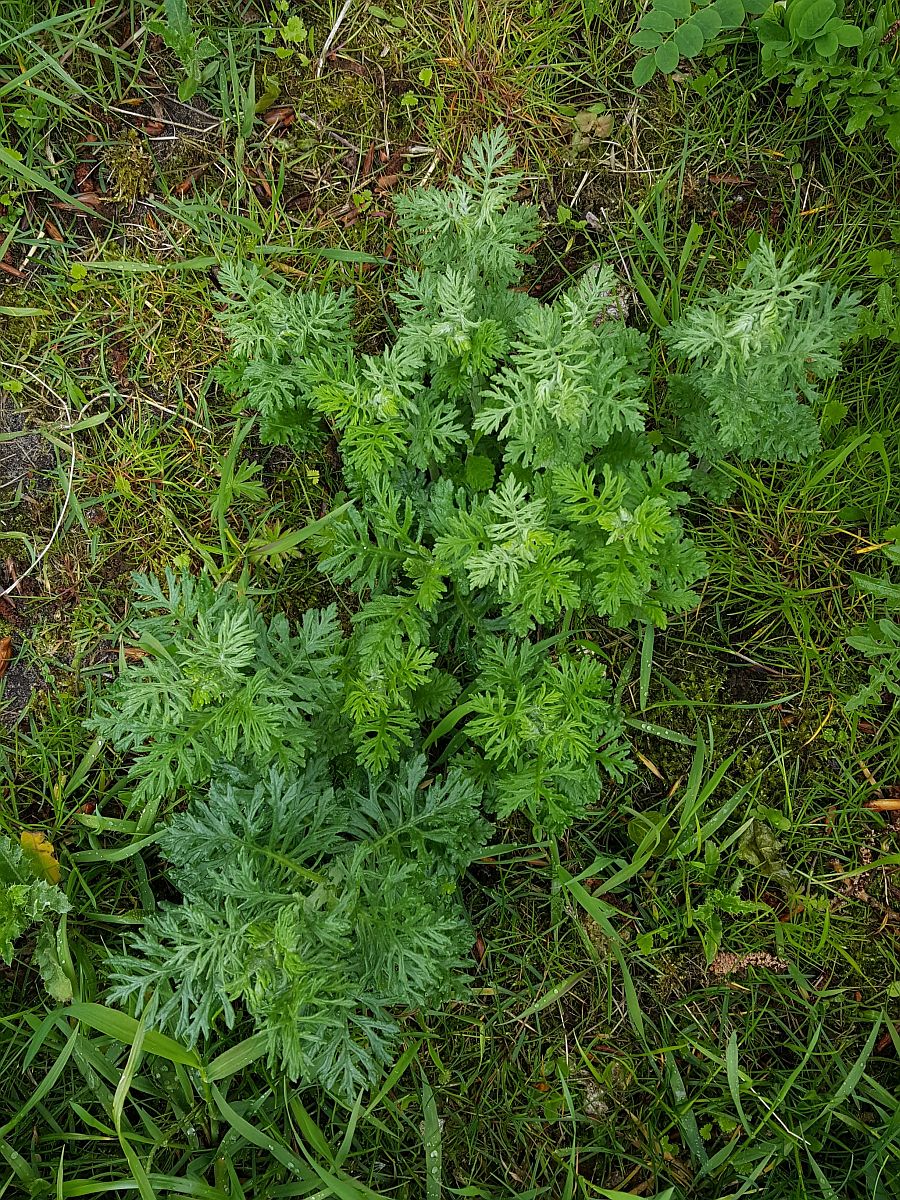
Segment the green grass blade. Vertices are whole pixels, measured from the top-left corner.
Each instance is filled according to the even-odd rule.
[[[426,1200],[441,1200],[442,1190],[442,1160],[441,1127],[434,1094],[428,1081],[423,1074],[422,1082],[423,1137],[425,1156],[425,1184]]]
[[[101,1004],[84,1002],[71,1005],[58,1011],[59,1015],[71,1018],[125,1045],[133,1046],[140,1030],[140,1043],[146,1051],[170,1061],[199,1069],[202,1063],[195,1051],[183,1046],[172,1038],[153,1030],[144,1030],[136,1019]]]
[[[260,1033],[250,1036],[213,1059],[205,1070],[205,1077],[208,1082],[218,1082],[239,1072],[265,1055],[267,1051],[267,1042],[264,1034]]]

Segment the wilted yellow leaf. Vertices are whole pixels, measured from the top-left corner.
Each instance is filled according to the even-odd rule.
[[[23,830],[20,835],[20,843],[34,870],[36,875],[52,884],[57,884],[60,880],[60,866],[55,854],[54,846],[42,831],[35,831]]]

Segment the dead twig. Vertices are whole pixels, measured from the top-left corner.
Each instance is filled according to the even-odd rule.
[[[72,497],[76,458],[75,438],[71,430],[94,400],[89,400],[82,408],[76,421],[73,421],[70,407],[67,400],[58,393],[39,376],[23,365],[1,362],[0,366],[28,375],[33,381],[43,388],[59,403],[66,415],[67,423],[62,432],[70,431],[70,458],[65,495],[54,526],[46,545],[15,581],[0,593],[0,598],[4,598],[19,587],[21,579],[32,573],[51,549],[62,527]]]
[[[322,74],[325,59],[352,4],[352,0],[345,0],[345,1],[334,22],[326,38],[319,56],[316,71],[316,78],[320,78]]]

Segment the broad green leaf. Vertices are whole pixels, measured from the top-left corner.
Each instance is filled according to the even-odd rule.
[[[741,1078],[739,1063],[739,1053],[736,1033],[732,1030],[726,1048],[726,1071],[729,1090],[737,1113],[745,1129],[749,1131],[751,1127],[743,1110],[740,1090]]]
[[[801,0],[787,10],[788,27],[795,36],[810,40],[816,36],[835,12],[835,0]]]
[[[386,1077],[375,1095],[371,1096],[363,1115],[368,1117],[376,1110],[384,1098],[393,1088],[409,1067],[418,1054],[422,1043],[414,1040],[403,1053]]]
[[[143,1165],[127,1137],[120,1135],[120,1144],[142,1200],[157,1200],[157,1194]]]
[[[784,45],[789,44],[790,36],[780,21],[769,17],[763,17],[755,24],[754,29],[761,43],[765,44]]]
[[[688,1098],[687,1090],[677,1065],[675,1052],[667,1049],[664,1053],[666,1068],[666,1075],[675,1103],[676,1118],[684,1140],[695,1163],[704,1164],[708,1158],[700,1136],[693,1108]]]
[[[867,257],[867,261],[870,273],[877,277],[884,278],[888,275],[894,263],[894,254],[891,250],[882,248],[874,248],[869,253]]]
[[[672,32],[675,28],[675,20],[670,14],[653,9],[643,17],[640,24],[642,29],[647,29],[658,32],[663,34]]]
[[[139,1022],[133,1017],[98,1003],[77,1003],[59,1011],[64,1016],[69,1017],[125,1045],[133,1045],[139,1029]],[[200,1069],[201,1064],[198,1055],[191,1049],[184,1047],[173,1039],[154,1030],[145,1030],[142,1039],[143,1050],[173,1062]]]
[[[0,167],[4,167],[10,175],[19,177],[36,189],[47,191],[65,203],[97,220],[104,220],[96,210],[83,203],[74,196],[68,194],[61,189],[47,176],[33,169],[23,162],[19,154],[10,148],[0,145]]]
[[[33,962],[38,968],[42,980],[49,994],[57,1003],[66,1004],[72,1001],[73,995],[72,983],[61,963],[57,939],[59,931],[52,925],[46,922],[42,926],[38,935]]]
[[[159,272],[172,272],[193,270],[204,271],[220,265],[220,259],[213,256],[199,256],[181,261],[164,261],[148,262],[136,260],[96,260],[79,264],[92,271],[106,271],[125,274],[137,274]]]
[[[745,12],[743,3],[739,0],[715,0],[713,7],[720,19],[723,29],[737,28],[744,22]]]
[[[141,1060],[143,1044],[146,1031],[146,1012],[137,1024],[127,1060],[117,1085],[112,1106],[112,1112],[113,1122],[118,1135],[122,1137],[122,1124],[125,1102]]]
[[[838,1108],[846,1099],[852,1095],[862,1079],[869,1059],[874,1049],[883,1020],[883,1016],[879,1015],[875,1021],[866,1042],[852,1067],[846,1073],[842,1082],[833,1095],[827,1099],[826,1106],[827,1111],[832,1111]]]
[[[302,1180],[313,1180],[306,1164],[273,1133],[265,1134],[242,1116],[225,1098],[213,1083],[211,1089],[212,1097],[222,1116],[237,1136],[252,1145],[269,1153]]]
[[[593,1185],[592,1188],[592,1193],[601,1200],[634,1200],[635,1192],[630,1192],[626,1193],[615,1189],[610,1189]],[[656,1193],[654,1196],[647,1196],[644,1200],[671,1200],[674,1196],[675,1191],[674,1187],[668,1187],[665,1191]]]
[[[38,1177],[22,1155],[4,1139],[0,1137],[0,1153],[6,1160],[11,1170],[28,1188],[28,1196],[39,1195],[40,1181]],[[11,1178],[7,1177],[7,1185],[11,1183]]]
[[[690,22],[696,25],[702,33],[705,40],[710,40],[716,37],[722,28],[722,20],[720,15],[714,7],[710,7],[697,10]]]
[[[637,87],[641,87],[647,84],[653,77],[656,73],[657,67],[654,55],[648,54],[637,60],[632,70],[631,76],[633,84]]]
[[[851,134],[863,130],[873,117],[880,117],[884,111],[881,106],[873,102],[867,102],[855,108],[845,127],[845,132]]]
[[[836,32],[828,31],[816,39],[815,43],[815,48],[818,54],[825,58],[829,58],[834,55],[838,48],[838,38]]]
[[[137,855],[145,848],[159,841],[164,832],[164,828],[159,827],[155,832],[144,837],[136,839],[129,844],[113,850],[78,851],[71,855],[72,859],[80,863],[91,862],[118,862]]]
[[[663,39],[661,33],[648,29],[640,29],[630,38],[631,44],[641,49],[652,50],[661,44]]]
[[[336,247],[327,246],[316,251],[315,256],[335,261],[360,264],[383,265],[389,265],[385,258],[377,256],[361,251]]]
[[[627,831],[629,839],[637,845],[640,850],[643,846],[645,855],[650,856],[661,853],[672,843],[673,835],[665,813],[655,810],[650,810],[639,814],[628,823]]]
[[[851,579],[859,590],[892,604],[900,604],[900,585],[892,583],[888,580],[863,575],[855,572],[851,572]]]
[[[30,1091],[27,1099],[0,1129],[0,1139],[23,1121],[32,1108],[40,1104],[46,1095],[53,1090],[79,1040],[79,1032],[77,1028],[71,1028],[66,1042],[57,1058],[37,1087]]]
[[[654,4],[654,10],[664,12],[680,20],[687,19],[691,14],[691,0],[657,0]]]
[[[704,42],[704,33],[694,19],[686,22],[678,28],[673,36],[675,44],[682,55],[687,58],[692,58],[699,54],[703,48]]]
[[[677,69],[680,57],[677,47],[672,41],[666,41],[655,52],[655,60],[657,68],[663,73],[668,74],[672,73]]]
[[[626,718],[626,724],[648,735],[659,737],[677,744],[694,748],[697,742],[684,733],[647,721],[637,718]]]
[[[843,21],[840,22],[836,31],[839,44],[843,47],[848,48],[855,48],[861,46],[863,39],[863,31],[857,26],[849,22]]]
[[[848,443],[827,456],[819,468],[803,485],[803,491],[804,495],[814,491],[824,479],[835,472],[845,461],[852,454],[869,439],[867,434],[863,433],[854,438]]]
[[[289,1102],[292,1113],[302,1135],[313,1151],[325,1160],[332,1168],[335,1164],[335,1155],[327,1139],[319,1126],[304,1106],[298,1096],[293,1095]]]
[[[423,748],[427,748],[443,737],[455,727],[461,719],[472,711],[472,703],[467,701],[458,705],[435,726],[426,738],[423,744]]]
[[[646,1034],[643,1013],[632,977],[629,970],[623,949],[622,938],[611,924],[609,906],[604,903],[590,893],[563,868],[560,868],[560,877],[563,885],[581,906],[598,924],[608,940],[611,952],[616,959],[622,973],[622,982],[625,993],[627,1010],[633,1027],[639,1039],[644,1043]]]

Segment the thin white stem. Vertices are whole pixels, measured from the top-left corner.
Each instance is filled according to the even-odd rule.
[[[340,10],[334,23],[326,38],[319,56],[316,73],[316,77],[320,78],[322,74],[325,59],[351,6],[353,0],[345,0],[345,2]]]
[[[51,549],[61,529],[70,503],[73,489],[76,454],[74,434],[71,434],[71,447],[66,492],[49,540],[41,551],[11,585],[0,592],[0,598],[6,597],[18,588],[21,580],[33,572]],[[52,395],[66,412],[67,424],[62,431],[70,430],[77,421],[73,421],[68,401],[58,393],[39,376],[23,365],[3,362],[2,367],[23,372]],[[79,421],[93,400],[89,400],[83,407],[78,416]]]

